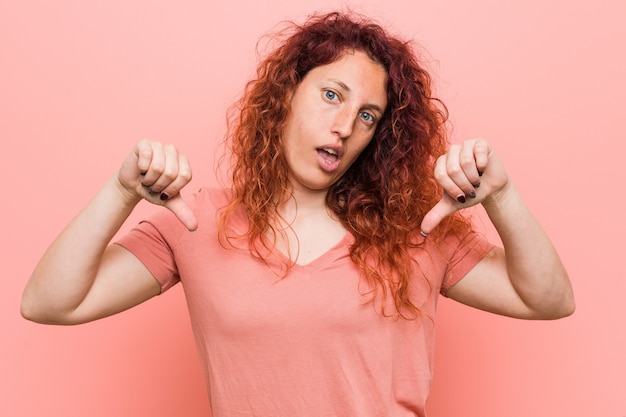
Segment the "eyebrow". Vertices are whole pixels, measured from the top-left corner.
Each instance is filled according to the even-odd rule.
[[[329,81],[330,81],[337,84],[344,89],[348,91],[351,91],[351,89],[343,82],[339,80],[335,79],[329,79]]]
[[[330,79],[328,80],[336,84],[348,92],[352,91],[351,90],[350,87],[343,82],[339,80],[335,79]],[[369,108],[370,109],[375,110],[382,114],[383,113],[383,109],[378,105],[373,103],[365,104],[365,108]]]

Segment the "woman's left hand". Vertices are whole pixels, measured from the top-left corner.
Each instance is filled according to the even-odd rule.
[[[435,164],[434,176],[436,180],[443,188],[444,192],[441,199],[425,216],[421,225],[421,231],[425,234],[430,233],[444,218],[458,210],[486,202],[497,197],[509,184],[509,179],[503,164],[488,142],[483,139],[472,139],[459,144],[452,145],[447,153],[439,157]]]

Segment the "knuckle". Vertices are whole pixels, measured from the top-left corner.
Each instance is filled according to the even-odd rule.
[[[445,169],[440,168],[436,168],[433,173],[434,178],[439,182],[447,176],[447,171],[446,173]]]
[[[185,181],[186,182],[187,182],[191,181],[192,177],[192,173],[190,169],[186,168],[182,168],[179,172],[179,177]]]
[[[141,159],[150,159],[152,155],[152,150],[149,148],[146,147],[142,147],[138,149],[138,157]]]
[[[177,172],[172,168],[167,168],[165,169],[164,169],[161,175],[162,178],[170,182],[174,180],[177,176]]]
[[[468,168],[469,168],[476,164],[475,163],[474,159],[469,157],[462,157],[459,162],[461,167]]]
[[[162,174],[164,172],[165,168],[164,163],[161,161],[153,161],[151,164],[150,169],[156,173],[158,174]]]
[[[174,153],[174,154],[178,153],[178,150],[175,145],[171,144],[166,144],[163,146],[165,151],[169,153]]]
[[[136,151],[139,156],[145,156],[150,157],[152,153],[152,147],[150,143],[147,139],[142,139],[135,145]]]
[[[447,171],[450,176],[457,176],[461,174],[462,172],[461,166],[456,164],[455,165],[449,166],[447,170]]]

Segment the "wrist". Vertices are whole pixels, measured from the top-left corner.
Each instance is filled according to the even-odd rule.
[[[116,195],[118,199],[125,207],[132,208],[136,205],[141,201],[142,197],[133,192],[124,186],[121,182],[119,178],[119,174],[117,171],[110,179],[107,185]]]
[[[497,210],[505,207],[513,201],[518,197],[517,191],[513,183],[509,180],[502,188],[495,192],[490,195],[483,200],[482,204],[487,211]]]

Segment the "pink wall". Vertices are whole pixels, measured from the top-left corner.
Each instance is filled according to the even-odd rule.
[[[174,142],[192,158],[196,183],[212,184],[214,154],[224,123],[224,112],[251,72],[256,39],[281,19],[301,19],[310,9],[291,0],[225,1],[213,6],[210,1],[4,1],[0,1],[0,126],[3,190],[1,247],[4,289],[0,297],[0,416],[202,416],[208,414],[202,383],[180,287],[120,316],[76,328],[45,327],[27,322],[19,317],[19,301],[24,282],[48,243],[114,170],[135,141],[144,137]],[[482,0],[466,1],[356,0],[354,9],[367,12],[405,36],[420,40],[429,52],[442,97],[451,110],[455,141],[479,135],[490,139],[534,211],[550,233],[568,267],[576,289],[578,309],[574,316],[558,322],[524,322],[493,316],[445,301],[441,303],[436,379],[430,406],[431,416],[497,417],[556,416],[626,416],[625,264],[624,175],[626,96],[626,9],[620,1],[536,0],[505,2]],[[325,10],[351,2],[327,0],[316,2]]]

